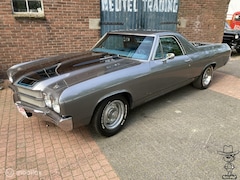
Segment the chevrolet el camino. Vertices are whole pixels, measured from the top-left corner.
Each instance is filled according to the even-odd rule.
[[[7,71],[11,84],[10,86],[14,92],[14,101],[20,112],[27,117],[34,115],[41,115],[43,120],[53,123],[65,131],[69,131],[75,128],[86,125],[91,124],[97,132],[104,136],[111,136],[119,132],[127,119],[128,114],[131,109],[155,98],[181,87],[192,83],[194,87],[201,89],[205,89],[209,87],[213,77],[213,71],[223,66],[228,62],[231,52],[231,50],[227,44],[215,44],[191,43],[178,33],[165,31],[116,31],[105,34],[91,50],[86,52],[66,54],[52,57],[35,60],[15,65]]]

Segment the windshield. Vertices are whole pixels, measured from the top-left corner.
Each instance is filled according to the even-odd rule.
[[[92,50],[92,51],[97,52],[102,52],[130,58],[144,60],[148,60],[151,50],[154,38],[154,37],[143,36],[129,35],[123,35],[109,34],[104,40],[95,46]]]

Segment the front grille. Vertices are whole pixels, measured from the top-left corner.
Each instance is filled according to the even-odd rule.
[[[44,97],[41,91],[35,91],[20,87],[17,87],[17,90],[19,98],[22,101],[28,103],[32,105],[34,105],[38,107],[45,107],[44,98]]]

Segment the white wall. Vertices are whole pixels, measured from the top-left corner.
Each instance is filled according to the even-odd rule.
[[[231,20],[232,16],[233,13],[237,11],[240,11],[240,0],[230,0],[230,1],[227,14],[227,20]]]

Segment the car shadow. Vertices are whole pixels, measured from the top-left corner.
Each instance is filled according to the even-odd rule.
[[[134,117],[141,115],[139,116],[145,117],[149,117],[147,116],[153,112],[157,110],[155,109],[161,109],[163,108],[168,109],[168,106],[172,106],[172,103],[168,103],[174,101],[176,102],[183,98],[187,98],[197,92],[202,90],[200,90],[195,88],[191,85],[188,85],[183,87],[168,93],[150,101],[131,110],[128,119],[130,119],[126,122],[126,126],[124,127],[135,125],[133,124],[138,123],[138,119]],[[144,113],[145,112],[146,112],[149,114]]]

